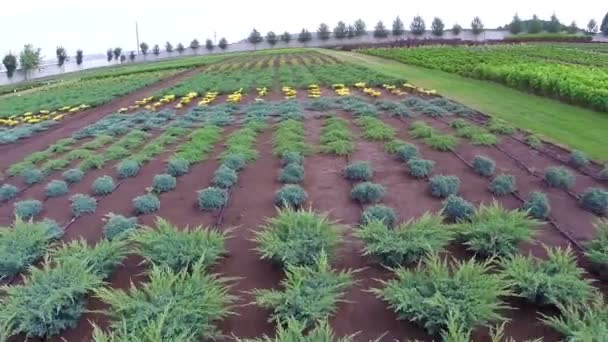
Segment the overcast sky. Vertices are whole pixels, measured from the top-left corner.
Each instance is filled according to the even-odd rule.
[[[180,42],[187,46],[192,39],[197,38],[201,42],[217,33],[217,38],[226,37],[230,43],[245,38],[254,26],[264,34],[270,30],[298,32],[304,27],[314,32],[321,22],[327,22],[332,29],[340,19],[349,23],[361,17],[370,29],[381,19],[389,26],[398,14],[408,26],[413,16],[420,13],[429,27],[434,15],[442,18],[448,29],[456,22],[467,28],[475,15],[480,16],[486,27],[493,28],[509,22],[516,11],[524,19],[536,14],[547,19],[554,11],[560,20],[568,24],[574,19],[583,28],[592,17],[599,23],[608,10],[608,3],[604,0],[588,0],[580,3],[569,0],[511,0],[499,1],[477,0],[435,0],[425,1],[379,0],[372,1],[352,0],[348,1],[336,0],[217,0],[197,1],[191,0],[149,1],[108,0],[23,0],[10,2],[12,6],[4,5],[0,11],[0,55],[9,51],[18,52],[26,42],[41,47],[46,58],[54,58],[56,45],[63,45],[72,56],[79,47],[84,50],[85,54],[102,53],[109,47],[121,46],[125,51],[136,50],[134,23],[139,22],[140,40],[152,45],[170,41],[175,45]]]

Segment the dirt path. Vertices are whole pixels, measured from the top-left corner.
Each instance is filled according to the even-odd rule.
[[[223,332],[228,335],[233,334],[238,337],[245,338],[259,337],[263,334],[272,334],[274,330],[274,324],[267,322],[270,312],[252,304],[254,297],[247,292],[257,288],[262,289],[277,288],[283,273],[282,269],[267,260],[261,260],[259,255],[254,249],[257,245],[251,240],[255,236],[254,232],[264,223],[266,218],[274,216],[276,212],[274,206],[274,191],[279,186],[276,173],[280,166],[278,160],[272,156],[272,133],[273,129],[269,127],[258,136],[256,147],[259,152],[259,158],[240,172],[238,182],[231,193],[228,205],[225,209],[221,229],[232,229],[227,245],[230,254],[217,268],[217,272],[229,277],[237,277],[231,292],[239,297],[238,306],[233,310],[238,316],[231,316],[223,321],[220,325]]]

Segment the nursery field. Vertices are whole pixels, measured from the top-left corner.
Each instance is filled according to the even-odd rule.
[[[564,340],[599,341],[608,335],[605,300],[608,263],[608,169],[579,150],[568,150],[439,95],[433,91],[318,51],[289,50],[275,53],[263,52],[221,59],[162,85],[146,88],[100,110],[96,116],[85,116],[2,146],[0,206],[0,340],[17,341],[409,341],[485,341]]]
[[[468,77],[498,82],[520,90],[528,91],[608,113],[608,61],[605,53],[598,52],[591,47],[587,49],[576,48],[571,45],[525,44],[523,45],[502,45],[463,47],[427,47],[411,49],[372,49],[361,51],[367,54],[393,59],[401,62],[440,70]]]

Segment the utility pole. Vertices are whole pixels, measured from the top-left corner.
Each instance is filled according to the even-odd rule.
[[[137,53],[139,56],[140,52],[140,46],[139,39],[138,24],[136,20],[135,25],[136,37],[137,49]]]

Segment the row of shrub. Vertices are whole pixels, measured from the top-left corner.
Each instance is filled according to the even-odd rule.
[[[319,140],[321,152],[341,156],[346,156],[351,154],[354,150],[354,138],[349,128],[348,122],[344,119],[333,116],[326,119],[320,132],[320,136]]]
[[[304,125],[302,121],[292,118],[288,118],[276,124],[272,142],[273,146],[273,154],[281,159],[281,169],[279,172],[278,181],[284,184],[275,194],[274,204],[278,207],[299,208],[306,202],[308,195],[304,189],[298,184],[303,181],[305,176],[304,169],[304,157],[310,150],[306,140],[306,135]]]

